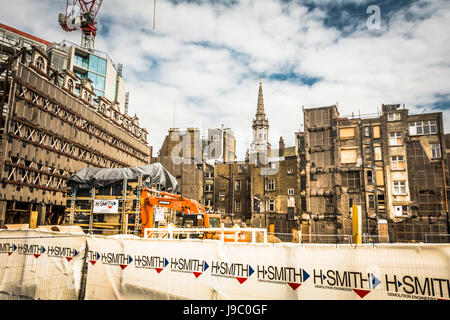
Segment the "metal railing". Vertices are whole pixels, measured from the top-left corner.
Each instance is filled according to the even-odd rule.
[[[333,244],[352,244],[353,242],[353,236],[351,235],[333,234],[303,234],[299,233],[299,243],[310,243]]]
[[[429,233],[425,233],[424,237],[425,239],[425,243],[449,243],[450,241],[450,234],[443,234]]]
[[[232,240],[231,242],[243,242],[241,240],[245,239],[244,234],[251,235],[251,240],[247,241],[253,243],[258,242],[257,233],[262,233],[262,243],[267,243],[267,230],[263,228],[244,228],[236,227],[228,228],[224,227],[216,228],[178,228],[170,225],[166,228],[144,228],[144,238],[151,239],[167,239],[165,240],[182,239],[184,235],[186,238],[195,239],[203,238],[203,234],[215,234],[219,235],[219,240],[223,242],[227,239]]]
[[[390,243],[390,240],[388,235],[373,235],[364,233],[362,236],[362,242],[365,243]]]

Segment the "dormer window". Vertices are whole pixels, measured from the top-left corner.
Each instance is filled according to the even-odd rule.
[[[36,60],[36,68],[41,71],[44,72],[45,72],[45,65],[44,58],[42,56],[38,56]]]
[[[92,95],[90,93],[85,90],[84,93],[84,100],[91,104],[92,102]]]
[[[68,79],[67,84],[67,88],[70,92],[74,92],[75,86],[73,79]]]

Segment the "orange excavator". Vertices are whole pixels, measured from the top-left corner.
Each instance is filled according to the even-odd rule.
[[[148,188],[143,188],[141,195],[141,209],[142,231],[142,236],[144,237],[145,228],[154,228],[159,226],[155,218],[156,211],[155,208],[158,207],[168,208],[176,211],[178,217],[181,217],[181,228],[221,228],[222,224],[221,215],[217,213],[208,213],[202,205],[197,201],[188,197],[171,193],[152,190]],[[211,231],[205,230],[200,236],[201,239],[206,239],[219,240],[221,236],[222,231]],[[224,241],[229,242],[235,242],[235,232],[231,230],[227,230],[223,232],[224,236]],[[242,232],[238,232],[237,239],[238,242],[248,242],[248,237]]]

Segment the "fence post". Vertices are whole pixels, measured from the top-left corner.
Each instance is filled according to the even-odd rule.
[[[85,300],[85,295],[87,278],[88,260],[88,253],[89,251],[87,238],[86,236],[85,253],[83,259],[83,264],[81,272],[80,290],[79,293],[78,300]]]

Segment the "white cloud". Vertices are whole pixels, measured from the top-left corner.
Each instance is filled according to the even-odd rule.
[[[356,31],[344,37],[339,29],[325,26],[327,12],[318,7],[310,12],[300,1],[281,4],[276,1],[265,0],[241,1],[233,6],[187,3],[176,5],[168,1],[157,1],[156,30],[152,30],[153,18],[153,1],[136,0],[132,1],[110,0],[104,2],[98,16],[100,29],[96,42],[97,49],[108,52],[114,61],[123,64],[130,96],[130,114],[138,113],[141,124],[150,131],[150,144],[158,151],[168,130],[173,124],[173,109],[176,104],[176,126],[182,128],[196,124],[205,129],[224,125],[233,129],[237,137],[239,157],[243,157],[251,139],[251,125],[256,109],[259,74],[296,73],[298,77],[285,81],[263,78],[265,108],[269,119],[272,145],[276,147],[281,134],[287,145],[294,145],[294,133],[302,124],[301,105],[310,108],[338,103],[340,114],[376,113],[383,103],[403,103],[414,112],[423,112],[415,106],[425,105],[430,112],[437,93],[448,94],[450,86],[450,36],[448,32],[450,13],[448,1],[418,0],[406,8],[390,13],[381,5],[382,30],[375,32],[368,30],[364,20],[360,21]],[[59,41],[67,37],[78,44],[80,34],[63,32],[57,24],[57,14],[65,9],[60,1],[29,1],[22,0],[3,7],[0,18],[4,23],[49,40]],[[362,3],[356,0],[321,0],[314,3],[324,6],[329,5]],[[300,76],[321,78],[321,81],[308,86],[299,80]],[[446,129],[450,128],[449,111],[443,111]],[[359,16],[366,16],[365,7]]]

